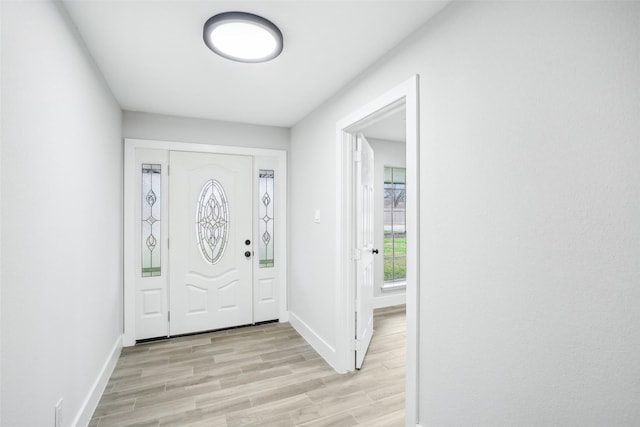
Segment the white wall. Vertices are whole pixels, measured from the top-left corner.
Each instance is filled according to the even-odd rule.
[[[336,343],[334,235],[335,231],[336,121],[415,74],[420,74],[421,178],[420,422],[424,425],[631,425],[640,423],[640,309],[640,101],[640,2],[459,2],[451,5],[403,45],[292,129],[290,159],[292,228],[291,233],[291,308],[331,349]],[[326,221],[318,225],[311,222],[314,207],[321,207]]]
[[[289,128],[245,124],[212,120],[180,117],[155,114],[125,111],[123,122],[123,133],[126,138],[133,138],[220,145],[288,150],[289,146]]]
[[[374,265],[375,278],[374,289],[374,307],[377,308],[401,304],[405,302],[405,288],[396,289],[390,288],[382,290],[384,282],[384,190],[384,170],[385,166],[396,167],[405,167],[406,163],[406,144],[397,142],[393,142],[370,138],[367,139],[374,151],[374,222],[375,237],[374,247],[379,249],[379,254],[374,257],[375,264]]]
[[[0,426],[2,423],[2,387],[1,389],[2,381],[2,353],[2,304],[2,259],[3,261],[2,253],[2,217],[1,213],[2,199],[2,137],[3,134],[2,129],[4,128],[3,123],[4,123],[2,113],[2,69],[3,71],[2,62],[2,55],[0,50]],[[1,43],[3,31],[2,21],[3,21],[2,3],[0,0],[0,46],[1,48]]]
[[[54,426],[54,405],[62,397],[62,425],[83,424],[83,408],[112,353],[119,351],[118,343],[122,332],[122,170],[121,111],[67,23],[65,13],[54,2],[2,2],[2,203],[1,207],[2,295],[1,304],[2,371],[0,424],[4,426]]]

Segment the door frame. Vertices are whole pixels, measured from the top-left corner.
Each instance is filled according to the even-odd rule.
[[[153,149],[158,150],[240,155],[271,158],[277,164],[282,196],[281,203],[284,208],[279,209],[278,218],[279,227],[276,236],[278,242],[279,262],[278,309],[280,322],[288,322],[289,318],[288,305],[288,292],[287,279],[288,275],[287,254],[287,232],[288,228],[287,215],[288,208],[287,169],[287,152],[283,150],[190,143],[171,141],[150,140],[131,138],[124,138],[124,167],[123,234],[123,343],[124,347],[135,345],[136,341],[135,331],[136,311],[135,279],[137,273],[131,260],[138,254],[139,249],[135,245],[133,203],[138,203],[135,180],[139,172],[136,168],[136,149]]]
[[[337,360],[344,371],[355,371],[355,347],[354,342],[355,320],[355,291],[354,287],[355,263],[353,259],[355,226],[354,209],[354,172],[353,151],[355,134],[358,130],[395,112],[404,105],[406,109],[406,185],[407,202],[406,217],[407,231],[407,255],[406,315],[407,327],[406,396],[406,425],[416,425],[418,420],[419,330],[419,206],[419,76],[415,75],[337,122],[336,127],[336,151],[337,155],[336,204],[336,283],[337,331]]]

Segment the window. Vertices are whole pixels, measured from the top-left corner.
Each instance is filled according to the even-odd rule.
[[[385,286],[389,286],[398,285],[406,280],[406,168],[385,167],[384,172],[384,212],[383,216],[384,232],[384,278]]]
[[[259,169],[259,233],[259,267],[262,268],[274,267],[274,171]]]
[[[230,216],[227,196],[221,184],[216,179],[210,179],[204,185],[201,190],[196,207],[196,237],[202,255],[207,262],[214,265],[221,260],[227,245],[229,233]]]
[[[153,277],[161,275],[161,258],[159,242],[160,240],[160,233],[161,215],[160,211],[161,179],[161,165],[157,164],[142,164],[142,183],[141,206],[142,233],[141,237],[142,277]]]

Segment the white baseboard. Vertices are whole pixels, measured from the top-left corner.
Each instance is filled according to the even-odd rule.
[[[334,370],[340,372],[337,367],[336,360],[337,357],[336,350],[331,346],[293,312],[289,312],[289,322],[291,325],[316,351]]]
[[[401,293],[397,293],[386,295],[377,296],[373,298],[373,309],[392,306],[406,304],[406,292]]]
[[[110,354],[104,364],[89,394],[83,403],[77,416],[72,425],[76,427],[83,427],[88,425],[95,410],[100,400],[108,382],[113,372],[119,358],[123,345],[123,338],[120,334],[116,340]]]

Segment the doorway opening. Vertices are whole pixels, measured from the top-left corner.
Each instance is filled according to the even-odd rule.
[[[394,297],[387,290],[386,299],[383,292],[384,282],[377,274],[378,280],[382,283],[378,295],[380,306],[401,304],[406,300],[406,424],[415,425],[418,419],[418,358],[419,244],[419,201],[418,197],[419,165],[418,76],[416,75],[374,100],[361,107],[337,123],[337,162],[338,166],[337,189],[337,241],[336,252],[338,269],[337,273],[339,313],[339,333],[342,338],[339,342],[338,352],[345,371],[355,370],[359,361],[365,358],[368,337],[357,335],[368,332],[361,322],[373,317],[374,301],[374,288],[367,289],[364,279],[362,257],[370,251],[380,259],[374,263],[377,271],[384,271],[384,228],[378,232],[380,240],[369,248],[359,240],[362,234],[361,188],[362,159],[366,157],[362,152],[362,139],[366,140],[366,133],[389,121],[396,120],[403,122],[405,139],[404,178],[397,180],[403,192],[403,234],[399,227],[390,229],[397,241],[391,244],[403,244],[403,251],[393,251],[391,277],[404,280],[388,281],[387,288],[394,288]],[[402,165],[389,161],[388,167],[400,169]],[[389,181],[390,187],[395,192],[394,181]],[[384,179],[376,181],[384,187]],[[403,273],[394,276],[395,269]],[[404,295],[398,291],[404,286]]]

